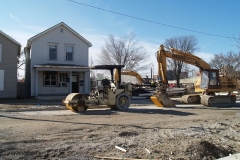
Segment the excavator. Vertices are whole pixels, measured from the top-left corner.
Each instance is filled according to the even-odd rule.
[[[140,74],[135,71],[129,70],[125,70],[121,72],[121,75],[125,75],[134,77],[136,78],[138,83],[136,83],[132,84],[133,88],[132,86],[132,96],[148,97],[148,98],[152,95],[152,91],[154,91],[156,87],[157,86],[153,83],[150,84],[145,82],[144,78],[142,78]],[[115,81],[118,81],[119,79],[118,74],[118,70],[115,70],[114,77],[115,77]]]
[[[134,71],[129,70],[125,70],[121,72],[121,75],[127,75],[136,77],[136,78],[138,82],[138,84],[143,84],[144,82],[144,81],[140,74]],[[116,69],[115,72],[114,76],[116,81],[120,80],[119,79],[118,75],[118,71]]]
[[[155,87],[154,82],[151,78],[142,78],[142,76],[138,73],[135,71],[129,70],[125,70],[121,72],[122,75],[126,75],[135,77],[137,79],[138,83],[138,85],[147,86],[151,86]],[[115,80],[116,80],[120,79],[118,77],[117,71],[116,69],[115,76]]]
[[[154,89],[155,91],[156,86],[155,82],[150,79],[151,78],[145,78],[149,81],[144,80],[144,78],[142,78],[140,74],[134,71],[129,70],[125,70],[121,72],[121,75],[125,75],[132,76],[136,78],[138,82],[138,84],[134,84],[132,90],[132,95],[135,96],[150,97],[153,93]],[[167,93],[169,96],[177,96],[187,94],[187,90],[186,87],[178,88],[172,87],[173,84],[169,84],[168,86]],[[114,76],[116,81],[118,81],[119,77],[118,76],[117,70],[115,70],[115,72]]]
[[[170,99],[166,92],[168,86],[167,71],[167,67],[166,58],[169,58],[193,65],[199,68],[201,74],[201,78],[196,81],[194,85],[195,91],[196,94],[191,94],[182,96],[182,102],[189,104],[197,104],[201,103],[205,106],[214,107],[226,107],[234,105],[236,101],[236,96],[231,93],[237,90],[237,78],[231,78],[225,77],[220,74],[218,69],[211,69],[210,65],[202,59],[188,52],[184,52],[173,48],[169,51],[165,50],[163,45],[160,45],[159,49],[156,54],[158,65],[158,74],[162,80],[157,83],[156,92],[150,97],[154,104],[159,107],[175,107],[175,103]],[[227,92],[227,95],[215,95],[219,92]]]

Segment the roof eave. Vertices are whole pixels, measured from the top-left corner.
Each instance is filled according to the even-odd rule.
[[[13,42],[18,45],[21,46],[21,44],[11,37],[2,31],[0,29],[0,33]]]
[[[90,48],[92,45],[91,43],[78,33],[70,27],[63,22],[60,22],[60,23],[49,28],[38,34],[34,36],[29,39],[27,44],[27,48],[30,48],[32,40],[33,40],[38,37],[56,28],[57,27],[61,26],[62,25],[69,29],[71,31],[77,36],[82,39],[85,43],[87,43]]]

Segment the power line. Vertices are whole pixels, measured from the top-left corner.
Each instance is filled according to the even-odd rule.
[[[68,0],[68,1],[78,4],[89,7],[104,11],[120,15],[127,17],[129,17],[135,19],[141,20],[143,21],[152,23],[165,26],[168,27],[169,27],[182,30],[193,32],[207,35],[219,37],[224,38],[233,39],[235,38],[231,37],[220,35],[214,34],[198,31],[185,28],[183,28],[175,26],[162,23],[146,19],[138,17],[125,14],[118,12],[117,12],[110,10],[105,9],[98,7],[97,7],[83,3],[74,1],[75,0]]]

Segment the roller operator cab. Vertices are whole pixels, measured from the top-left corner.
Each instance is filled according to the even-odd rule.
[[[94,106],[107,105],[110,109],[126,110],[128,109],[131,103],[132,89],[131,83],[121,83],[121,69],[125,66],[123,65],[100,65],[96,66],[88,67],[91,69],[105,70],[109,70],[111,74],[111,80],[107,79],[103,79],[100,86],[98,86],[98,90],[96,91],[91,92],[90,95],[78,93],[72,93],[67,96],[63,101],[67,108],[75,112],[80,112],[85,111],[87,110],[89,106]],[[113,73],[114,69],[118,70],[119,81],[114,81],[113,78]]]

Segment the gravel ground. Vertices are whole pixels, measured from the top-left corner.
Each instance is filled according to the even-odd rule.
[[[113,157],[121,159],[133,158],[138,159],[176,159],[180,160],[187,159],[193,160],[212,159],[216,159],[240,152],[240,101],[236,105],[230,108],[208,108],[201,105],[185,105],[178,103],[175,108],[161,108],[155,107],[149,99],[133,99],[132,104],[129,110],[124,112],[116,111],[112,111],[106,108],[90,109],[82,114],[74,113],[64,108],[60,102],[48,102],[32,100],[6,101],[0,103],[0,159],[69,159],[94,160],[105,159],[95,157]],[[115,147],[126,149],[125,153]]]

